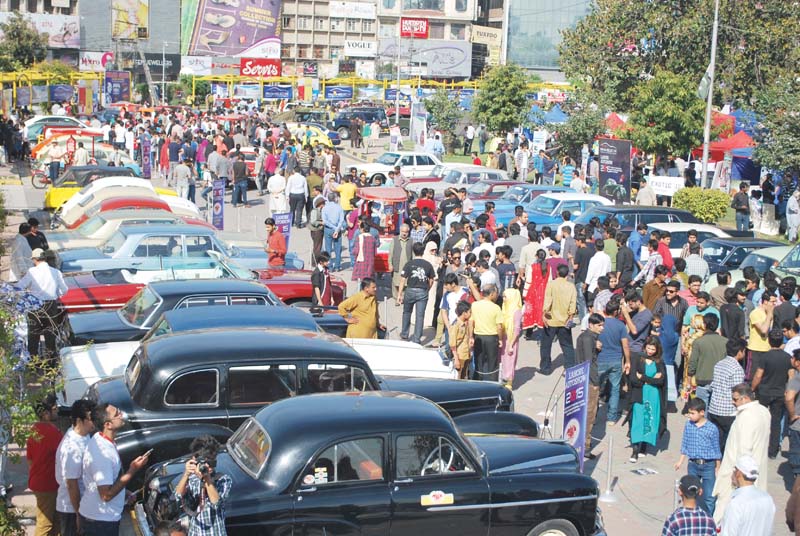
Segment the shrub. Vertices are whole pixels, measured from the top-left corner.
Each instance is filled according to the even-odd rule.
[[[730,206],[731,198],[728,194],[720,190],[709,189],[705,189],[698,187],[691,187],[678,190],[673,197],[672,207],[687,210],[704,223],[715,223],[726,215],[728,207]]]

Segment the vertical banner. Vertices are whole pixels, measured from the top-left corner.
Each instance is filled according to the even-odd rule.
[[[213,189],[212,193],[213,197],[212,214],[212,224],[216,229],[223,230],[224,228],[224,204],[225,182],[223,179],[216,179],[213,183]]]
[[[598,147],[599,169],[599,194],[619,204],[630,202],[631,151],[632,147],[631,141],[627,140],[600,138]]]
[[[275,221],[276,226],[279,231],[283,234],[286,242],[287,252],[289,247],[292,223],[292,216],[291,212],[287,212],[283,213],[278,213],[272,214],[272,217]]]
[[[140,151],[142,155],[142,174],[145,179],[150,179],[152,166],[151,159],[151,137],[149,133],[146,133],[142,135]]]
[[[122,101],[130,101],[130,95],[131,83],[130,72],[126,71],[107,71],[105,74],[105,85],[104,89],[105,101],[106,106],[112,103]]]
[[[583,466],[586,432],[586,425],[589,395],[589,377],[591,362],[587,361],[583,363],[566,369],[565,376],[564,415],[563,436],[572,447],[576,448],[582,473]]]

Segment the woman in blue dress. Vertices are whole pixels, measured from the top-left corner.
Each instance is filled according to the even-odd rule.
[[[654,446],[665,428],[666,390],[666,372],[662,356],[662,348],[660,340],[656,337],[651,336],[646,340],[644,355],[640,355],[633,366],[630,374],[632,407],[630,414],[630,438],[633,449],[630,461],[635,463],[641,455],[645,455],[648,444]]]

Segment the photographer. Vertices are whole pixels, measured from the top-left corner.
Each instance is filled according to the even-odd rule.
[[[225,521],[225,504],[232,485],[232,478],[228,475],[220,475],[216,473],[216,458],[220,445],[213,437],[206,435],[194,439],[190,447],[193,456],[186,462],[184,473],[176,487],[175,492],[176,498],[183,503],[185,511],[190,512],[189,534],[208,536],[226,536]]]

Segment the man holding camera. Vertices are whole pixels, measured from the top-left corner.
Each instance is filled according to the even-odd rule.
[[[229,475],[215,473],[216,459],[220,444],[212,437],[207,435],[196,438],[191,445],[192,457],[185,463],[185,471],[175,489],[175,497],[184,504],[184,511],[190,512],[189,536],[225,536],[225,503],[231,490],[232,480]]]

